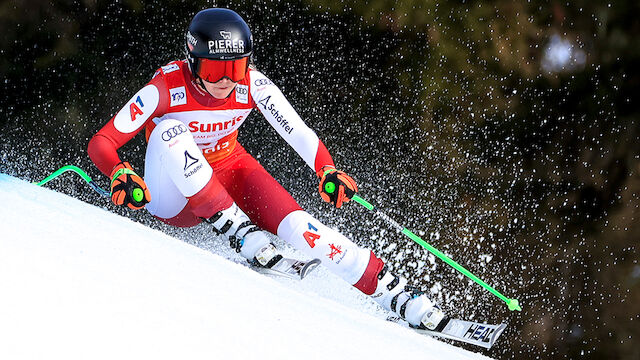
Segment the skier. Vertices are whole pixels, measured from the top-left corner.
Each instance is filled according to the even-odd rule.
[[[110,177],[112,201],[117,205],[125,205],[132,209],[145,208],[153,215],[165,223],[181,227],[191,227],[205,220],[244,257],[257,266],[272,267],[282,258],[266,233],[275,234],[296,248],[315,258],[319,258],[325,266],[364,293],[373,297],[382,307],[399,315],[414,327],[439,331],[449,319],[422,291],[407,285],[407,280],[391,273],[382,261],[369,250],[361,248],[338,232],[326,226],[302,209],[292,197],[237,141],[238,129],[253,109],[257,108],[276,131],[320,177],[319,189],[322,199],[339,208],[357,192],[356,182],[348,175],[337,169],[327,149],[314,132],[306,125],[276,86],[252,64],[253,39],[249,27],[237,13],[229,9],[213,8],[201,11],[193,18],[186,33],[186,60],[171,62],[157,70],[149,83],[136,93],[110,121],[93,136],[88,145],[89,156],[102,173]],[[143,129],[147,139],[144,179],[135,172],[129,163],[120,159],[117,150]],[[325,186],[328,182],[335,185],[335,191],[328,193]]]

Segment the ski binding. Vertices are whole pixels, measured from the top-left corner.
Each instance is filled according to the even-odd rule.
[[[302,280],[309,273],[317,267],[322,262],[318,258],[308,261],[303,261],[295,259],[282,257],[283,258],[270,268],[260,267],[258,266],[254,267],[255,270],[262,273],[287,277],[289,278]]]

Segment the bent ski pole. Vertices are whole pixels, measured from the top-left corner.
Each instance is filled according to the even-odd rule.
[[[48,182],[59,176],[63,173],[67,171],[72,171],[78,174],[98,193],[103,196],[109,197],[110,193],[106,190],[105,190],[100,187],[81,169],[75,166],[71,165],[66,166],[62,167],[54,172],[42,181],[35,183],[38,186],[42,186]]]
[[[368,202],[357,195],[353,195],[352,199],[369,210],[374,212],[380,217],[392,225],[399,231],[448,264],[472,280],[480,285],[500,299],[505,302],[510,311],[521,311],[521,308],[517,299],[511,299],[506,297],[482,280],[435,248],[381,211]],[[335,189],[335,184],[328,182],[324,190],[331,194]]]

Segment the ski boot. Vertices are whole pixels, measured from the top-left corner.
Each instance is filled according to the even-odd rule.
[[[271,242],[267,232],[262,230],[257,225],[253,224],[246,214],[234,202],[230,207],[217,213],[206,221],[212,224],[215,232],[227,239],[233,249],[247,259],[252,265],[260,267],[271,268],[282,259],[276,248]]]
[[[301,280],[322,262],[318,259],[314,259],[307,261],[283,257],[272,242],[267,232],[258,228],[234,202],[231,207],[217,213],[207,220],[213,227],[216,232],[224,237],[230,242],[230,246],[243,256],[257,271]]]
[[[421,329],[425,329],[433,331],[441,331],[450,319],[444,314],[441,309],[430,300],[424,292],[415,287],[407,285],[407,280],[402,277],[395,276],[389,272],[385,264],[377,276],[378,281],[375,292],[371,295],[377,303],[387,310],[396,314],[408,322],[411,327]]]

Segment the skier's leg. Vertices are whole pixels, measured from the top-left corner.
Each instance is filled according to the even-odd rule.
[[[278,235],[296,247],[321,260],[324,265],[364,293],[370,296],[384,308],[399,315],[413,326],[427,328],[432,330],[437,329],[438,325],[444,326],[446,316],[423,292],[414,287],[408,286],[405,278],[391,274],[382,260],[376,257],[373,252],[359,247],[340,233],[324,225],[303,210],[289,213],[282,221],[278,229]]]
[[[217,211],[230,206],[232,200],[216,179],[211,168],[195,143],[191,135],[183,124],[175,120],[168,119],[159,123],[150,134],[145,159],[145,181],[148,185],[151,193],[151,202],[145,207],[151,214],[174,225],[194,225],[200,222],[201,217],[209,217]],[[176,222],[176,216],[186,221],[181,224]]]
[[[376,282],[375,288],[371,294],[372,298],[384,308],[393,312],[399,315],[411,325],[415,327],[439,331],[446,325],[448,318],[440,308],[436,304],[431,301],[423,291],[416,287],[407,285],[407,279],[395,275],[390,272],[381,260],[377,259],[378,267],[382,264],[382,268],[374,278],[369,278],[368,281]]]
[[[339,232],[328,227],[303,210],[285,189],[252,157],[239,144],[230,157],[213,165],[222,183],[234,198],[239,199],[238,205],[245,210],[254,222],[264,229],[276,234],[291,245],[312,257],[321,259],[325,266],[364,293],[371,296],[384,308],[397,313],[415,326],[426,326],[431,323],[437,325],[444,316],[424,294],[407,285],[406,279],[394,276],[385,267],[384,263],[370,251],[359,247]]]
[[[282,219],[291,212],[302,209],[286,190],[238,143],[231,155],[222,160],[212,164],[215,173],[226,190],[236,201],[238,205],[251,219],[259,227],[275,235]]]
[[[213,170],[194,141],[192,136],[179,121],[169,119],[161,122],[156,126],[150,135],[145,160],[145,180],[150,189],[152,201],[146,207],[150,213],[165,222],[177,226],[193,226],[205,219],[212,223],[214,228],[231,242],[232,246],[247,259],[254,260],[261,249],[270,253],[271,248],[266,249],[270,243],[268,236],[260,231],[238,207],[219,181]],[[258,258],[260,264],[267,265],[273,256],[266,258],[262,253]]]
[[[302,209],[288,192],[249,154],[238,144],[231,155],[222,161],[213,164],[214,169],[221,182],[234,199],[238,199],[238,205],[248,214],[252,221],[262,228],[278,236],[296,248],[315,258],[319,258],[331,270],[353,285],[361,278],[370,258],[370,251],[359,247],[336,231],[326,227]],[[308,245],[315,242],[315,246]]]
[[[296,248],[314,257],[321,259],[323,265],[352,285],[357,284],[362,277],[371,259],[371,251],[358,246],[339,232],[326,226],[305,211],[299,210],[290,213],[282,219],[277,230],[277,234]]]

